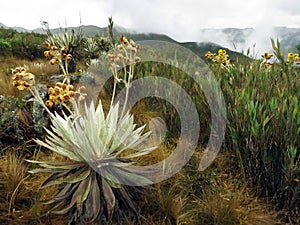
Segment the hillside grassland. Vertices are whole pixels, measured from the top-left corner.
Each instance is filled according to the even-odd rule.
[[[279,41],[272,40],[270,44],[273,48],[273,53],[263,52],[260,59],[252,59],[245,56],[239,61],[239,54],[232,55],[223,49],[209,49],[206,54],[199,55],[213,73],[222,92],[226,109],[226,132],[220,151],[212,164],[204,171],[198,170],[200,160],[203,156],[211,132],[213,112],[208,106],[208,101],[200,86],[181,69],[159,62],[143,62],[139,57],[140,47],[125,37],[114,37],[112,31],[113,22],[110,21],[108,37],[86,38],[76,34],[66,34],[59,36],[50,33],[46,35],[22,34],[13,31],[0,33],[0,224],[107,224],[208,225],[239,225],[300,224],[300,66],[300,56],[296,53],[283,54]],[[102,78],[92,73],[101,71],[96,65],[104,65],[112,72],[112,77],[107,80],[97,97],[101,102],[106,120],[102,119],[102,124],[109,123],[110,115],[117,115],[110,111],[114,107],[111,102],[115,95],[140,78],[158,76],[166,78],[180,85],[192,99],[198,113],[201,130],[195,152],[183,168],[169,179],[142,187],[120,185],[115,180],[105,179],[83,160],[73,161],[86,152],[91,144],[86,141],[84,151],[68,154],[76,147],[63,125],[66,120],[65,126],[73,128],[79,119],[72,119],[77,107],[69,100],[83,95],[77,83],[72,83],[71,75],[84,76],[89,70],[94,77],[93,85],[97,86]],[[145,131],[150,130],[150,125],[159,129],[165,125],[167,129],[157,148],[146,154],[128,158],[139,165],[151,165],[159,162],[170,156],[180,141],[181,122],[177,111],[171,103],[158,97],[149,97],[141,100],[130,110],[138,127],[145,125]],[[29,101],[30,95],[40,102],[37,96],[43,96],[35,88],[38,84],[47,87],[39,109],[34,102]],[[130,62],[118,71],[117,66],[128,52]],[[60,73],[65,81],[55,84],[48,79]],[[121,159],[132,154],[132,149],[122,152],[115,151]],[[93,94],[93,88],[85,86],[86,99]],[[129,124],[124,133],[131,131],[131,121],[123,120]],[[141,135],[137,132],[127,135],[129,139]],[[87,115],[97,116],[97,112],[85,111]],[[36,45],[35,39],[44,40],[42,45]],[[89,140],[96,143],[93,130]],[[59,124],[52,115],[61,115]],[[35,140],[44,140],[48,137],[48,145]],[[175,63],[177,55],[175,51],[171,61]],[[187,61],[183,64],[187,69],[191,64]],[[52,131],[46,132],[39,126],[43,126]],[[162,117],[165,122],[152,119]],[[216,104],[221,99],[216,95]],[[57,144],[50,148],[50,142]],[[85,126],[93,126],[94,121]],[[116,137],[111,136],[111,144]],[[57,94],[55,90],[65,92]],[[80,140],[75,141],[80,146]],[[175,158],[179,163],[181,158]],[[132,179],[121,173],[127,179]],[[128,159],[121,162],[127,163]]]

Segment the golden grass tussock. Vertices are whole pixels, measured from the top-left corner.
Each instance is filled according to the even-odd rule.
[[[19,152],[12,148],[3,149],[3,154],[0,158],[0,212],[0,223],[3,224],[66,224],[66,219],[62,216],[52,215],[47,213],[51,206],[45,205],[42,203],[47,200],[57,192],[57,187],[53,187],[45,189],[39,189],[39,188],[43,181],[47,178],[47,174],[42,174],[32,175],[28,173],[28,171],[32,165],[27,164],[24,157]],[[49,158],[47,157],[56,158],[53,155],[47,156],[43,154],[42,158]]]
[[[196,224],[226,225],[236,225],[240,224],[251,225],[258,225],[280,224],[277,220],[275,215],[265,204],[261,202],[244,187],[239,187],[235,184],[227,181],[222,181],[218,186],[212,189],[205,189],[202,196],[195,196],[191,197],[192,201],[192,205],[194,208],[194,212]]]

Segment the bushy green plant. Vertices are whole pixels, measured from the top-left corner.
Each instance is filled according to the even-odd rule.
[[[12,145],[12,144],[16,145],[25,143],[32,134],[33,130],[30,126],[30,119],[26,114],[26,110],[23,103],[20,99],[10,96],[0,95],[0,146]]]
[[[298,68],[291,65],[282,67],[285,62],[281,63],[281,57],[277,43],[277,48],[275,48],[275,55],[279,57],[280,63],[272,66],[267,70],[260,68],[261,61],[254,61],[251,64],[234,66],[228,71],[220,69],[216,74],[221,84],[227,105],[228,118],[227,147],[235,151],[238,155],[240,159],[240,165],[246,178],[256,190],[260,196],[266,196],[272,198],[280,196],[286,196],[277,198],[276,203],[284,208],[295,210],[298,206],[300,195],[299,189],[300,155],[299,151],[300,147],[299,132],[300,122],[299,85]]]
[[[22,32],[18,32],[14,29],[10,29],[0,28],[0,38],[2,45],[1,43],[0,50],[0,55],[12,55],[20,59],[24,59],[32,61],[41,58],[43,58],[43,49],[44,43],[46,36],[43,34]],[[2,51],[5,49],[4,53]]]
[[[46,40],[47,43],[51,43],[61,49],[62,48],[67,48],[67,54],[71,54],[73,56],[70,62],[68,62],[69,68],[68,67],[69,72],[75,72],[76,70],[76,62],[75,60],[80,57],[79,53],[79,49],[82,44],[83,40],[83,38],[80,30],[80,28],[76,34],[74,30],[68,31],[66,27],[66,29],[60,28],[61,32],[56,34],[52,33],[47,22],[42,22],[43,28],[47,35],[47,39]]]
[[[7,56],[11,54],[11,46],[10,42],[6,41],[8,40],[2,39],[0,37],[0,55],[5,56]]]
[[[11,41],[12,51],[13,56],[23,59],[27,59],[31,61],[38,59],[44,58],[43,53],[45,35],[33,33],[17,33],[12,37]]]
[[[110,51],[111,45],[108,39],[97,37],[86,37],[88,38],[83,38],[82,46],[82,50],[80,54],[81,55],[80,57],[84,59],[84,60],[88,66],[90,65],[92,60],[95,59],[97,59],[106,52]]]

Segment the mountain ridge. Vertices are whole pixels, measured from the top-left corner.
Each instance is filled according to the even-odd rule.
[[[185,46],[197,53],[205,54],[205,51],[209,50],[214,51],[218,48],[224,48],[235,57],[240,56],[242,51],[246,51],[252,46],[246,46],[252,44],[253,49],[256,45],[255,40],[259,40],[259,36],[261,38],[265,35],[263,42],[258,44],[259,48],[257,54],[264,51],[271,51],[271,45],[270,38],[280,39],[283,50],[297,52],[296,46],[300,40],[300,28],[279,27],[275,27],[267,34],[266,32],[262,33],[254,28],[207,28],[199,29],[199,37],[196,41],[180,42],[165,34],[160,34],[151,32],[147,33],[138,32],[134,30],[127,29],[120,26],[114,26],[114,34],[117,36],[124,35],[137,41],[142,40],[161,40],[179,44]],[[91,37],[98,36],[108,36],[108,27],[99,27],[95,25],[81,25],[76,27],[56,28],[51,29],[52,33],[56,34],[64,31],[77,33],[81,32],[83,36]],[[14,29],[19,32],[46,33],[42,28],[38,28],[31,30],[21,27],[8,27],[1,23],[0,22],[0,27],[8,29]],[[271,35],[268,38],[267,35]]]
[[[232,50],[245,50],[249,47],[255,44],[262,44],[254,42],[261,42],[264,36],[264,45],[268,45],[270,48],[270,38],[279,39],[286,50],[291,51],[296,51],[296,46],[300,41],[300,28],[287,27],[283,26],[276,26],[278,27],[270,28],[267,30],[261,30],[249,27],[247,28],[234,28],[230,27],[224,28],[204,28],[198,29],[198,38],[192,41],[197,43],[204,42],[213,42],[221,46],[225,46]],[[95,25],[81,25],[76,27],[58,28],[54,28],[50,30],[54,33],[58,33],[66,29],[70,31],[73,30],[76,32],[81,28],[85,36],[93,36],[98,35],[102,36],[107,33],[107,27],[99,27]],[[164,34],[159,34],[152,32],[140,32],[122,27],[116,25],[114,31],[118,34],[137,34],[148,35],[146,34],[155,35],[153,34],[168,36]],[[10,27],[6,26],[2,23],[0,23],[0,27],[14,29],[19,32],[24,32],[45,33],[42,27],[31,30],[21,27]],[[168,35],[169,39],[176,40],[171,38]]]

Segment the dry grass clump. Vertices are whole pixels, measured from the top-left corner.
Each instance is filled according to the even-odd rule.
[[[176,184],[176,179],[172,178],[165,182],[160,183],[154,186],[153,189],[149,189],[147,193],[140,204],[143,224],[159,224],[170,225],[185,224],[189,224],[189,220],[186,216],[186,208],[188,201],[188,197],[184,194],[184,190],[179,188]],[[183,218],[188,219],[183,223],[179,222]]]
[[[20,150],[16,151],[15,148],[2,149],[2,154],[0,158],[0,224],[28,224],[32,225],[37,224],[66,224],[66,221],[64,217],[55,215],[48,215],[47,212],[50,208],[42,203],[50,198],[48,197],[51,196],[57,192],[56,188],[48,188],[44,190],[40,190],[39,187],[46,178],[46,174],[41,174],[34,176],[28,173],[29,165],[25,162]],[[42,156],[46,158],[50,156]]]
[[[191,197],[192,201],[191,205],[194,208],[195,224],[228,225],[237,225],[241,224],[250,225],[261,225],[280,224],[277,220],[275,214],[270,211],[265,204],[261,203],[257,198],[250,194],[246,187],[238,187],[230,181],[222,181],[216,188],[204,190],[202,196],[197,196],[195,195]]]
[[[7,95],[14,96],[16,97],[20,95],[19,90],[18,92],[17,88],[13,87],[12,83],[11,78],[10,76],[0,71],[0,95]]]
[[[53,75],[58,75],[59,73],[59,68],[56,66],[50,65],[50,63],[48,61],[44,60],[38,60],[40,61],[28,62],[27,61],[28,71],[29,72],[35,75],[36,77],[41,79],[49,77]]]
[[[207,225],[238,225],[242,224],[247,225],[252,225],[283,224],[278,221],[277,216],[278,216],[269,205],[256,197],[247,186],[247,184],[241,174],[236,168],[239,168],[236,164],[236,156],[235,156],[228,152],[221,152],[220,151],[212,166],[203,172],[197,171],[197,167],[202,155],[201,151],[196,151],[189,164],[184,170],[185,171],[178,183],[188,194],[188,203],[186,207],[186,214],[182,221],[183,223],[189,219],[190,223],[188,224]]]
[[[234,159],[230,154],[221,152],[211,167],[203,172],[197,170],[201,155],[201,151],[197,150],[187,166],[174,176],[166,181],[156,185],[152,189],[148,189],[147,193],[143,198],[139,204],[142,224],[177,225],[181,225],[185,224],[192,225],[238,225],[242,224],[247,225],[267,225],[283,224],[277,218],[278,215],[264,202],[258,199],[246,186],[241,176],[234,169],[232,174],[230,168],[236,167],[233,163]],[[223,172],[222,168],[227,169]]]

